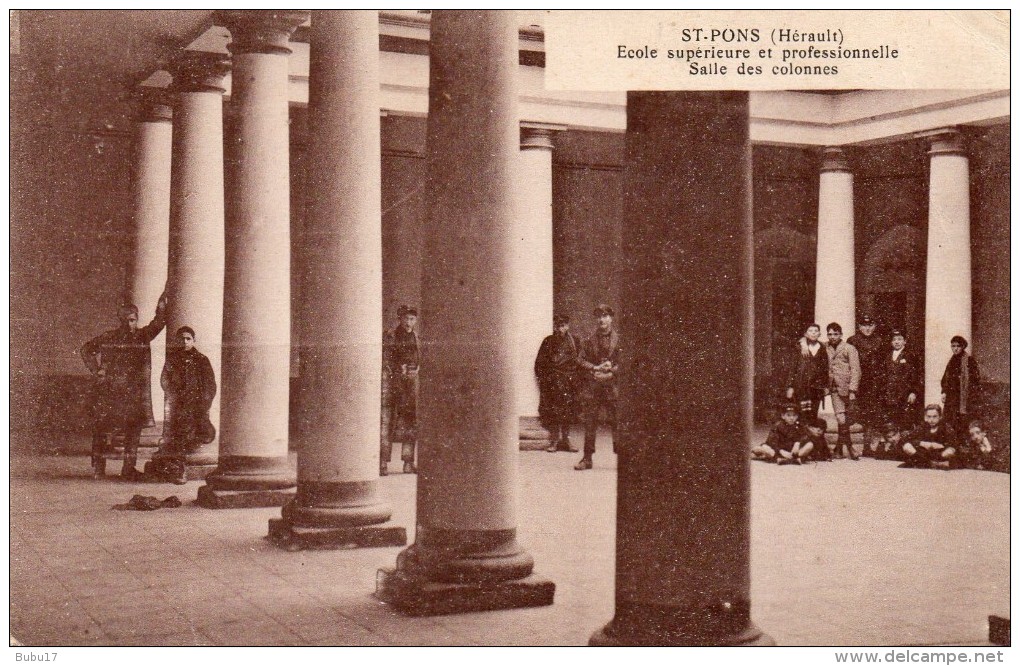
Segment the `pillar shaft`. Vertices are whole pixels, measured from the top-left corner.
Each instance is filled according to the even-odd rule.
[[[225,57],[209,54],[187,55],[174,68],[175,108],[168,288],[169,310],[167,330],[172,346],[174,333],[180,326],[188,326],[195,330],[197,348],[209,359],[218,383],[221,378],[224,254],[223,125],[222,80],[227,71]],[[217,442],[213,441],[188,455],[188,466],[211,466],[217,463]],[[220,422],[219,390],[209,412],[210,420],[218,433]]]
[[[378,497],[378,471],[382,342],[381,152],[379,106],[378,13],[369,11],[318,11],[313,14],[311,38],[309,131],[313,169],[309,172],[309,215],[305,229],[302,268],[301,342],[298,411],[299,458],[297,498],[283,513],[295,526],[354,526],[386,522],[392,512]]]
[[[515,385],[517,359],[515,254],[519,199],[518,191],[519,143],[516,11],[438,11],[431,19],[429,110],[427,144],[430,202],[426,232],[422,315],[424,327],[419,413],[420,443],[416,543],[398,556],[396,576],[383,577],[381,595],[402,609],[415,608],[433,593],[424,583],[442,582],[462,585],[476,605],[438,599],[439,612],[552,603],[552,584],[546,582],[531,592],[509,584],[480,595],[479,586],[519,580],[530,575],[534,561],[516,542],[518,475],[518,408]]]
[[[165,100],[150,97],[142,99],[143,109],[137,124],[135,173],[133,206],[135,229],[132,268],[127,298],[138,307],[140,326],[148,323],[155,315],[156,304],[167,282],[167,249],[170,213],[172,112]],[[159,378],[165,359],[165,332],[152,341],[152,359],[150,389],[150,409],[147,415],[148,426],[163,420],[164,397]]]
[[[832,322],[840,323],[846,337],[855,331],[855,259],[853,177],[843,151],[838,148],[826,148],[823,152],[819,186],[819,201],[817,245],[815,320],[822,328],[823,336],[827,325]]]
[[[749,520],[750,508],[748,449],[751,433],[753,358],[751,167],[748,93],[632,93],[628,93],[628,113],[624,245],[626,273],[620,325],[629,352],[621,367],[623,431],[617,489],[616,612],[613,621],[591,639],[594,644],[716,645],[750,643],[762,638],[750,620]]]
[[[216,18],[231,31],[233,117],[228,132],[228,161],[233,171],[227,181],[221,427],[219,466],[207,483],[214,490],[258,490],[294,487],[296,478],[288,462],[290,292],[288,37],[307,16],[307,12],[243,11],[220,11]]]
[[[552,130],[526,126],[521,129],[519,180],[521,206],[517,222],[515,257],[517,262],[515,292],[517,296],[516,313],[518,340],[515,345],[517,352],[516,389],[522,424],[522,435],[534,427],[538,414],[539,392],[534,371],[535,357],[543,339],[552,332],[553,292]]]
[[[930,170],[925,322],[925,403],[941,403],[941,378],[951,354],[949,344],[951,336],[960,335],[971,341],[972,312],[969,172],[969,163],[961,134],[954,130],[933,137],[930,152]]]

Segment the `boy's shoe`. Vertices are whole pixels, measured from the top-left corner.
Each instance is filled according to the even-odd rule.
[[[593,465],[591,458],[583,457],[576,465],[575,463],[574,469],[578,471],[588,470],[592,469]]]
[[[403,473],[408,474],[416,474],[417,472],[416,468],[413,462],[405,461],[403,467]]]
[[[560,442],[559,446],[561,450],[575,453],[579,451],[579,450],[576,446],[572,444],[568,437],[564,437]]]
[[[545,448],[546,452],[556,453],[559,449],[555,443],[551,443]]]
[[[134,482],[141,481],[145,475],[142,472],[133,467],[132,467],[122,469],[120,476],[121,480],[125,481]]]

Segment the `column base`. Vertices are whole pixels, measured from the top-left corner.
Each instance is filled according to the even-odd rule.
[[[589,640],[589,646],[621,647],[632,646],[636,647],[651,646],[678,647],[771,647],[776,645],[775,641],[752,624],[744,631],[734,635],[711,638],[684,637],[667,634],[659,636],[646,634],[638,635],[626,635],[613,632],[613,623],[611,622],[593,634]]]
[[[259,508],[281,507],[293,500],[296,494],[295,490],[222,490],[211,487],[208,483],[199,488],[196,503],[202,507],[212,509]]]
[[[341,550],[357,548],[372,548],[404,546],[408,543],[406,529],[402,527],[386,527],[374,526],[343,528],[306,528],[293,526],[284,518],[274,518],[269,521],[268,537],[271,542],[285,550],[293,551],[304,550]]]
[[[988,617],[989,623],[989,642],[996,645],[1007,646],[1011,646],[1010,627],[1010,618],[992,615]]]
[[[217,469],[207,477],[207,486],[217,491],[268,491],[293,489],[297,484],[296,473],[287,456],[270,457],[227,455],[219,458]],[[293,497],[295,492],[291,491],[289,496]]]
[[[216,464],[207,464],[193,465],[189,463],[186,467],[186,477],[188,481],[203,480],[207,478],[217,468]],[[154,456],[154,459],[146,462],[144,466],[144,475],[151,476],[155,474],[155,459],[159,456]]]
[[[521,416],[519,419],[519,440],[520,450],[524,451],[533,450],[544,450],[548,447],[550,439],[550,434],[541,424],[537,416]]]
[[[555,585],[552,581],[533,574],[521,579],[488,584],[454,583],[435,582],[412,576],[392,568],[378,570],[376,597],[392,606],[401,613],[412,616],[427,616],[545,606],[553,604]]]

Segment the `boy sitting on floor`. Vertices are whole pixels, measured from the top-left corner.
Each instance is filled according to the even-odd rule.
[[[811,459],[819,461],[832,461],[832,453],[825,438],[825,434],[827,427],[827,423],[824,419],[816,417],[808,420],[802,433],[800,451],[804,457],[810,456]]]
[[[961,466],[968,466],[980,470],[986,469],[990,466],[992,447],[981,421],[973,421],[969,424],[967,440],[961,451]]]
[[[811,453],[812,444],[803,437],[803,432],[798,423],[799,414],[797,405],[791,403],[784,406],[780,421],[773,426],[765,443],[753,448],[752,453],[755,460],[773,461],[781,464],[790,463],[800,464],[803,458]]]
[[[924,413],[924,424],[912,431],[902,449],[906,457],[903,467],[930,467],[938,469],[949,469],[951,462],[956,455],[956,447],[957,437],[950,426],[942,420],[942,410],[940,405],[932,403],[927,406]]]
[[[903,437],[904,433],[900,429],[894,422],[888,421],[884,425],[882,430],[883,434],[873,442],[873,455],[876,459],[883,460],[900,460],[902,457]]]

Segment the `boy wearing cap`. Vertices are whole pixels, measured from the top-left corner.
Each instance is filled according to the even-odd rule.
[[[596,307],[593,313],[597,320],[597,327],[591,336],[583,343],[579,363],[583,376],[583,393],[585,436],[583,458],[573,467],[578,471],[591,469],[595,447],[599,412],[604,408],[611,426],[615,453],[617,436],[616,427],[616,408],[618,395],[617,376],[619,368],[619,336],[612,326],[614,311],[607,305],[602,304]]]
[[[874,455],[874,440],[879,436],[878,427],[881,421],[881,403],[879,395],[878,384],[882,369],[883,354],[885,347],[880,336],[875,334],[876,322],[869,315],[863,315],[858,325],[858,332],[846,341],[858,351],[861,371],[861,377],[857,395],[857,419],[864,427],[864,448],[863,455]]]
[[[388,463],[392,454],[392,443],[400,442],[404,473],[416,474],[414,462],[416,438],[416,416],[419,358],[419,347],[417,335],[414,329],[417,319],[417,309],[402,305],[398,310],[399,325],[387,338],[384,344],[384,369],[387,386],[385,394],[389,403],[385,407],[388,418],[387,436],[381,441],[380,476],[388,475]]]
[[[569,440],[569,432],[575,411],[575,380],[581,348],[580,338],[569,331],[569,317],[557,314],[554,318],[554,332],[543,340],[536,358],[534,368],[540,391],[539,417],[543,427],[550,432],[550,441],[547,452],[562,450],[574,452],[578,450]]]
[[[811,453],[813,445],[805,436],[805,431],[798,425],[799,410],[797,405],[790,403],[785,406],[780,419],[771,429],[765,443],[752,449],[752,454],[755,459],[775,462],[779,464],[790,463],[801,464],[803,458]]]
[[[105,476],[106,458],[106,436],[117,430],[124,436],[124,453],[121,478],[130,481],[140,480],[143,473],[135,468],[141,431],[146,424],[153,421],[150,383],[151,373],[151,354],[150,343],[166,325],[168,299],[164,293],[159,299],[153,320],[143,327],[138,327],[138,308],[131,304],[122,305],[118,310],[120,326],[91,339],[82,346],[80,352],[83,362],[95,379],[92,440],[92,460],[93,474],[97,479]]]

